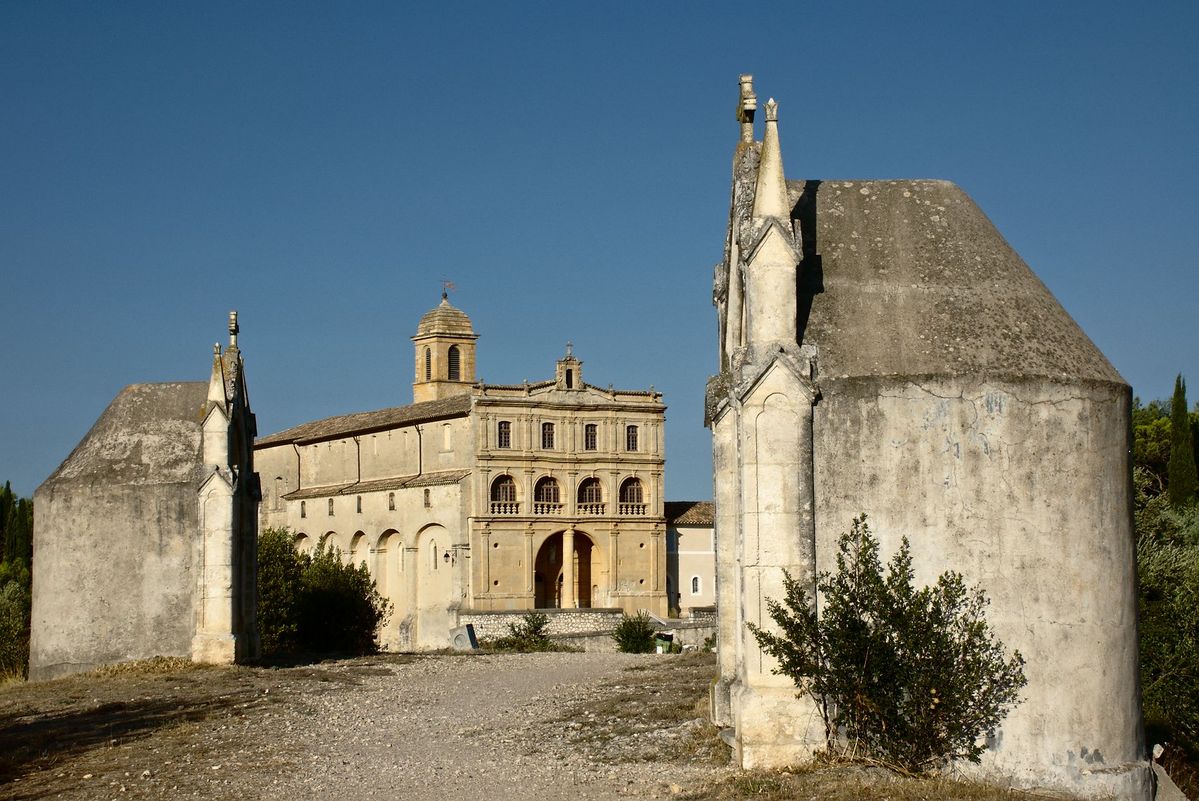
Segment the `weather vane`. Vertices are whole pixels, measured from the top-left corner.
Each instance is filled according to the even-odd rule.
[[[441,282],[442,288],[442,298],[447,300],[449,291],[457,290],[455,284],[451,281],[447,279],[443,279]]]

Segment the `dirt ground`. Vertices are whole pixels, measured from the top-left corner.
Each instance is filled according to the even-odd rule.
[[[124,670],[0,688],[0,799],[166,798],[245,799],[261,798],[592,799],[663,795],[700,784],[728,754],[695,706],[714,670],[711,656],[649,656],[548,653],[523,655],[385,655],[287,668],[197,667],[167,660]]]
[[[735,771],[728,767],[729,751],[705,719],[707,689],[716,671],[712,654],[658,655],[551,653],[481,654],[385,655],[288,667],[197,667],[178,660],[166,660],[65,679],[0,687],[0,799],[277,799],[519,799],[587,801],[641,797],[704,801],[731,799],[955,799],[980,801],[1035,798],[1011,791],[960,784],[943,779],[901,779],[878,769],[849,766],[767,773]]]

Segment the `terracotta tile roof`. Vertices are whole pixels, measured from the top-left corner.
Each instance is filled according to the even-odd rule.
[[[668,501],[663,504],[667,525],[714,525],[714,503],[706,501]]]
[[[287,500],[299,500],[340,495],[349,495],[388,490],[448,485],[457,483],[472,473],[467,468],[458,470],[443,471],[353,483],[308,487],[294,491],[283,496]]]
[[[327,418],[302,424],[256,440],[255,449],[281,444],[309,442],[335,438],[468,414],[472,403],[469,394],[443,399],[372,411]]]

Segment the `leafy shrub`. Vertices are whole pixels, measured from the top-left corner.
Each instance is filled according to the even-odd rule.
[[[545,613],[529,612],[524,615],[519,623],[508,622],[509,634],[494,641],[492,647],[499,650],[521,652],[541,652],[558,650],[557,646],[550,638],[546,632],[549,620]]]
[[[285,528],[264,530],[260,535],[258,555],[258,626],[264,654],[283,653],[299,650],[311,652],[368,653],[378,649],[377,631],[390,615],[392,605],[376,589],[374,581],[365,565],[356,567],[344,563],[336,548],[311,555],[294,552],[291,532]]]
[[[761,648],[780,662],[774,672],[788,676],[816,702],[823,716],[829,753],[863,756],[911,771],[922,771],[954,759],[978,760],[984,748],[979,736],[992,733],[1017,700],[1018,692],[1025,684],[1020,653],[1008,656],[983,617],[988,602],[979,589],[967,587],[959,573],[943,572],[934,586],[914,590],[909,543],[905,539],[883,574],[878,545],[863,515],[853,521],[851,530],[840,537],[836,574],[819,574],[816,583],[823,605],[817,614],[805,589],[791,575],[785,575],[785,601],[769,600],[766,605],[780,635],[749,625]]]
[[[1184,510],[1158,509],[1160,517],[1151,522],[1145,520],[1146,532],[1167,533],[1161,538],[1143,532],[1137,542],[1139,585],[1140,661],[1146,731],[1154,742],[1175,742],[1193,756],[1199,753],[1199,619],[1194,612],[1199,605],[1199,544],[1193,539],[1199,529],[1199,510],[1192,506]]]
[[[391,605],[376,589],[374,581],[364,563],[356,567],[343,562],[339,551],[333,548],[316,553],[305,567],[297,605],[298,643],[303,650],[317,652],[369,653],[378,650],[377,629],[390,615]]]
[[[263,654],[285,653],[297,649],[299,630],[297,600],[300,596],[305,566],[310,560],[295,550],[291,533],[286,529],[266,529],[260,533],[258,545],[257,606],[257,624]]]
[[[26,676],[28,665],[31,598],[30,587],[30,571],[20,561],[0,562],[0,681],[10,678],[22,679]]]
[[[654,651],[654,638],[655,630],[646,611],[640,611],[634,616],[623,615],[621,621],[614,629],[611,636],[616,642],[620,651],[628,653],[649,653]]]

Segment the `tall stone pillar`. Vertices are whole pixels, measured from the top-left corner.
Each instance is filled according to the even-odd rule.
[[[562,535],[562,567],[563,577],[560,607],[566,609],[574,608],[576,596],[575,588],[574,541],[574,528],[568,528]]]

